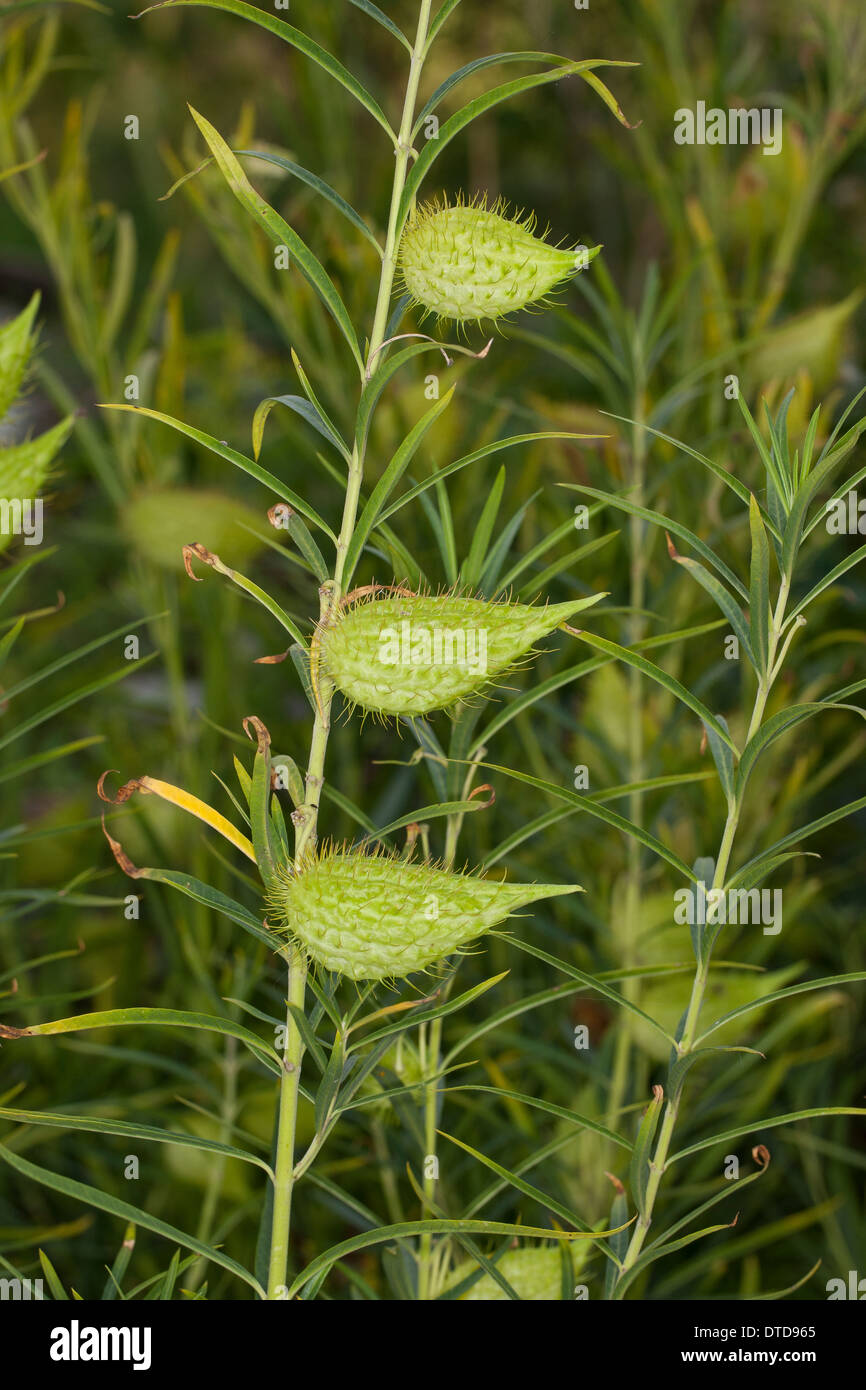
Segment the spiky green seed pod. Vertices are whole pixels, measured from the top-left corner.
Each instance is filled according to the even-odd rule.
[[[452,593],[421,595],[398,590],[343,605],[331,622],[319,630],[320,661],[334,683],[350,701],[371,712],[389,716],[417,716],[448,707],[476,693],[530,655],[535,644],[581,610],[597,602],[603,594],[544,607],[463,597]]]
[[[560,1252],[552,1246],[527,1246],[506,1252],[496,1263],[497,1268],[523,1301],[557,1301],[562,1299],[562,1266]],[[459,1298],[466,1301],[507,1301],[508,1296],[489,1274],[485,1273]],[[446,1282],[445,1292],[456,1287],[479,1268],[475,1261],[468,1260],[457,1267]]]
[[[505,204],[499,201],[490,209],[484,201],[453,206],[436,202],[420,207],[403,232],[399,255],[399,267],[403,285],[415,303],[442,319],[462,323],[500,318],[543,299],[554,288],[586,266],[602,248],[581,246],[570,249],[557,247],[534,234],[535,218],[507,217]]]
[[[509,884],[413,862],[384,853],[368,854],[356,849],[331,848],[308,860],[302,870],[287,877],[271,895],[269,918],[273,927],[283,927],[320,966],[357,980],[399,979],[431,966],[483,934],[529,903],[580,890],[574,885]]]
[[[148,562],[162,568],[183,570],[183,546],[197,541],[230,563],[241,565],[261,548],[269,529],[259,514],[228,495],[199,488],[160,488],[144,491],[131,498],[124,508],[124,528],[129,541]]]

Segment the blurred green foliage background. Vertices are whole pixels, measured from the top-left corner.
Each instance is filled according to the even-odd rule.
[[[114,0],[107,13],[66,6],[0,11],[0,170],[46,155],[0,185],[0,307],[7,318],[40,290],[42,335],[28,395],[8,426],[21,436],[76,413],[48,493],[46,548],[0,619],[32,613],[5,668],[6,688],[124,624],[140,635],[141,661],[126,662],[122,635],[4,707],[0,727],[121,669],[125,677],[0,749],[0,768],[46,748],[98,735],[99,741],[1,786],[3,855],[0,933],[0,1021],[16,1024],[134,1003],[235,1013],[238,999],[279,1014],[283,987],[267,958],[225,921],[145,884],[138,921],[123,915],[131,885],[117,870],[100,830],[96,780],[105,767],[174,781],[231,813],[214,775],[232,783],[231,754],[250,762],[241,719],[255,712],[303,767],[311,713],[291,664],[254,665],[283,641],[264,613],[208,571],[198,585],[184,576],[180,546],[199,540],[264,585],[304,625],[317,613],[316,585],[284,533],[267,527],[267,492],[177,434],[96,404],[121,401],[134,373],[141,400],[249,453],[250,418],[262,397],[294,391],[293,347],[336,422],[351,427],[336,339],[303,281],[283,271],[210,166],[160,200],[205,155],[185,103],[214,121],[236,149],[274,149],[318,173],[382,230],[394,151],[310,63],[230,16],[182,8],[131,20]],[[866,15],[858,1],[614,0],[578,11],[568,0],[463,0],[434,54],[430,86],[479,54],[523,48],[636,62],[607,76],[632,128],[617,124],[583,83],[564,80],[497,110],[448,147],[430,189],[499,195],[535,212],[554,238],[604,245],[603,260],[559,297],[558,307],[505,327],[483,365],[457,359],[458,395],[413,465],[415,478],[500,436],[550,428],[602,435],[596,442],[538,444],[509,453],[499,529],[516,516],[506,569],[558,531],[561,538],[521,575],[522,597],[608,591],[591,629],[620,642],[711,623],[718,615],[654,537],[612,510],[594,509],[588,533],[568,528],[577,496],[556,483],[627,488],[640,462],[646,500],[743,564],[748,535],[728,521],[720,490],[688,456],[655,439],[637,462],[633,427],[606,414],[648,420],[758,486],[756,452],[724,395],[727,376],[776,405],[793,384],[792,430],[823,400],[822,434],[863,384],[866,192]],[[823,1262],[795,1297],[813,1297],[866,1259],[866,1125],[843,1118],[754,1134],[773,1153],[769,1174],[742,1196],[738,1224],[658,1266],[651,1297],[744,1296],[788,1287]],[[129,1029],[0,1047],[0,1103],[134,1118],[270,1147],[275,1088],[228,1040]],[[758,1115],[864,1102],[864,994],[854,987],[806,995],[748,1018],[738,1040],[767,1054],[706,1062],[684,1110],[682,1145]],[[513,876],[579,882],[587,892],[515,926],[537,944],[591,972],[690,958],[685,930],[672,928],[670,878],[640,861],[640,911],[627,911],[628,845],[594,819],[572,815],[516,846],[505,860]],[[585,764],[593,791],[628,781],[636,719],[643,776],[706,770],[699,732],[664,692],[610,665],[560,688],[507,724],[490,744],[490,759],[566,786]],[[667,1061],[658,1046],[592,996],[566,989],[561,998],[502,1022],[463,1054],[474,1081],[525,1092],[604,1118],[612,1104],[633,1125]],[[864,969],[862,813],[817,835],[783,871],[785,926],[778,938],[732,927],[720,956],[751,968],[716,973],[718,1013],[783,981]],[[160,1145],[141,1152],[139,1181],[124,1181],[125,1141],[5,1125],[4,1140],[37,1163],[106,1189],[252,1262],[263,1186],[255,1169]],[[619,1160],[603,1141],[492,1095],[448,1097],[443,1127],[531,1178],[593,1222],[607,1219]],[[737,859],[862,793],[866,736],[849,716],[831,714],[771,752],[747,812]],[[41,1246],[67,1287],[98,1297],[123,1235],[121,1224],[5,1172],[0,1193],[0,1254],[31,1273]],[[409,737],[372,723],[340,722],[329,750],[331,784],[380,825],[436,798]],[[326,1149],[320,1169],[381,1217],[417,1210],[404,1165],[419,1163],[418,1117],[404,1100],[395,1124],[361,1110]],[[303,186],[261,162],[249,174],[324,261],[356,322],[369,322],[376,255]],[[826,592],[798,648],[797,699],[863,676],[866,591],[854,570]],[[339,55],[393,113],[401,102],[405,55],[368,17],[342,0],[293,0],[289,20]],[[133,861],[182,868],[237,893],[239,876],[199,825],[151,798],[111,814]],[[783,151],[674,144],[674,110],[697,103],[782,107]],[[703,782],[644,798],[643,822],[688,860],[714,852],[724,815],[721,795]],[[736,725],[747,681],[717,626],[654,657]],[[450,1045],[491,1013],[560,982],[543,964],[497,940],[462,964],[463,987],[508,969],[498,990],[448,1022]],[[316,457],[320,440],[288,411],[271,414],[261,460],[335,522],[340,493]],[[475,864],[550,805],[515,784],[496,779],[496,806],[467,820],[460,855]],[[295,1200],[299,1260],[357,1230],[357,1216],[327,1189],[305,1182]],[[382,467],[423,408],[425,371],[402,375],[378,418],[371,457]],[[502,459],[457,474],[449,486],[457,559],[463,559]],[[359,1285],[336,1273],[329,1296],[411,1295],[411,1275],[396,1254],[358,1256]],[[454,582],[424,507],[402,513],[401,538],[432,587]],[[684,1164],[664,1194],[668,1214],[689,1210],[718,1183],[721,1156],[713,1149]],[[440,1203],[458,1216],[490,1177],[456,1149],[443,1160]],[[688,975],[630,985],[640,1006],[674,1026],[688,995]],[[514,685],[527,689],[588,655],[563,635]],[[128,1287],[155,1277],[172,1257],[166,1243],[140,1232]],[[535,1204],[504,1186],[486,1210],[493,1219],[540,1221]],[[816,577],[859,541],[818,532],[813,546]],[[209,1296],[246,1296],[227,1274],[208,1270]],[[352,818],[328,801],[325,833],[352,835]],[[383,554],[358,582],[407,577]],[[398,23],[412,26],[413,4],[384,5]],[[470,78],[464,96],[492,84],[487,70]],[[590,1026],[589,1052],[573,1047],[578,1024]],[[66,956],[23,972],[22,963],[62,951]],[[573,548],[604,536],[608,541],[571,561]],[[599,1259],[590,1256],[584,1279],[600,1281]]]

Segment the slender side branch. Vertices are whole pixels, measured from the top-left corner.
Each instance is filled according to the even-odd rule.
[[[636,1265],[652,1222],[654,1208],[667,1162],[679,1112],[682,1093],[681,1088],[669,1094],[651,1163],[643,1212],[639,1215],[613,1295],[615,1299],[623,1297],[621,1289],[623,1277]],[[782,575],[776,607],[769,624],[768,657],[765,674],[759,680],[746,740],[746,745],[761,727],[768,698],[779,668],[777,658],[790,586],[790,575]],[[701,951],[693,982],[690,1000],[677,1045],[678,1058],[684,1057],[694,1050],[701,1011],[707,987],[714,939]],[[713,889],[723,889],[726,882],[730,860],[741,815],[745,788],[741,787],[731,804],[724,828],[712,884]]]

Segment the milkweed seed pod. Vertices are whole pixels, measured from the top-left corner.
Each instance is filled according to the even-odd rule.
[[[271,894],[269,919],[273,927],[282,927],[320,966],[357,980],[399,979],[431,966],[482,935],[521,908],[540,899],[581,891],[574,885],[508,884],[401,859],[386,853],[368,854],[356,849],[331,847],[308,859],[302,868],[286,877]]]
[[[368,592],[357,602],[351,594],[334,617],[320,628],[317,639],[321,663],[336,686],[354,704],[382,716],[421,715],[450,706],[478,692],[530,655],[536,643],[583,609],[597,602],[604,594],[543,607],[463,597],[454,594],[424,595],[393,589],[380,596]]]
[[[430,203],[420,207],[403,231],[399,255],[399,267],[403,285],[415,303],[441,319],[462,323],[497,319],[539,301],[591,261],[602,248],[581,246],[570,249],[557,247],[534,234],[535,216],[508,218],[505,204],[499,200],[489,209],[484,199],[473,203]]]
[[[791,318],[769,332],[750,357],[749,368],[756,384],[763,385],[771,381],[787,383],[802,369],[807,372],[817,393],[827,391],[836,381],[845,343],[846,334],[851,318],[862,302],[864,291],[860,287],[841,302],[810,309]]]
[[[496,1263],[496,1267],[523,1301],[557,1301],[562,1299],[562,1264],[559,1250],[551,1246],[527,1246],[506,1252]],[[506,1301],[508,1296],[489,1274],[485,1273],[458,1298],[464,1301]],[[469,1260],[460,1264],[446,1281],[445,1291],[455,1288],[479,1268],[475,1261]]]
[[[199,542],[231,563],[240,565],[263,548],[269,528],[259,514],[228,495],[202,488],[153,488],[136,494],[125,506],[123,522],[125,533],[130,543],[147,562],[165,569],[181,570],[183,566],[183,547],[192,542]]]

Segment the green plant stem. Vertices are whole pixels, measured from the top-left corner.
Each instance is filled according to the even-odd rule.
[[[390,1222],[396,1224],[402,1222],[405,1217],[395,1176],[385,1127],[381,1121],[377,1119],[372,1122],[372,1136],[382,1189]]]
[[[290,1241],[292,1192],[297,1176],[295,1165],[295,1145],[297,1104],[304,1045],[291,1008],[287,1009],[286,1036],[280,1092],[268,1286],[268,1299],[285,1297]],[[375,313],[367,358],[367,373],[383,345],[396,271],[400,232],[399,210],[411,156],[410,139],[433,0],[421,0],[417,33],[412,53],[397,149],[386,245],[381,269]],[[315,844],[329,733],[333,686],[324,674],[318,681],[318,695],[306,775],[304,804],[294,812],[296,867]],[[320,623],[329,623],[341,600],[345,561],[356,523],[365,462],[364,444],[356,439],[348,474],[341,527],[336,548],[334,577],[320,588]],[[288,974],[288,1004],[305,1009],[307,961],[303,953],[296,950],[291,953]]]
[[[411,56],[410,67],[396,151],[395,173],[380,283],[380,289],[368,354],[368,365],[383,344],[388,318],[388,312],[395,274],[401,229],[399,222],[400,206],[412,153],[411,137],[431,15],[432,0],[421,0],[416,37]]]
[[[432,1214],[437,1179],[433,1176],[438,1158],[438,1142],[437,1127],[441,1082],[440,1075],[442,1060],[442,1019],[438,1018],[432,1021],[428,1035],[426,1026],[422,1026],[423,1047],[422,1059],[428,1079],[424,1089],[424,1161],[422,1177],[426,1210],[422,1211],[422,1217]],[[418,1297],[420,1301],[427,1301],[433,1296],[433,1238],[428,1232],[421,1237],[419,1254]],[[449,869],[454,866],[460,832],[464,821],[464,815],[450,815],[447,820],[444,862]],[[486,757],[487,749],[481,746],[477,751],[467,772],[461,794],[461,800],[468,800],[479,761]],[[447,1000],[454,982],[456,970],[440,989],[440,1003]]]
[[[426,1209],[421,1211],[422,1219],[433,1214],[432,1204],[434,1199],[437,1179],[434,1174],[437,1158],[437,1127],[440,1081],[436,1079],[427,1081],[424,1091],[424,1155],[423,1188]],[[433,1238],[428,1232],[421,1237],[418,1274],[418,1297],[420,1301],[428,1301],[432,1296],[432,1264]],[[437,1077],[440,1068],[442,1041],[442,1018],[436,1018],[431,1024],[422,1054],[422,1059],[428,1076]],[[453,973],[441,991],[441,1002],[447,1000],[454,978]],[[428,1163],[432,1169],[428,1173]]]
[[[641,616],[645,601],[647,556],[646,551],[647,525],[639,516],[629,517],[630,563],[630,602],[629,641],[634,646],[644,634],[645,624]],[[641,848],[637,840],[631,837],[628,842],[624,931],[624,966],[632,966],[634,942],[638,932],[642,881]],[[628,755],[629,781],[636,784],[643,779],[644,747],[640,672],[629,667]],[[616,1029],[612,1076],[606,1109],[607,1128],[614,1129],[625,1100],[630,1068],[631,1036],[627,1028]],[[646,444],[644,387],[641,379],[635,394],[630,494],[637,505],[644,505]],[[629,800],[629,818],[636,827],[642,825],[643,811],[641,794],[632,794]],[[623,987],[625,996],[635,1002],[639,991],[638,981],[626,980]]]
[[[654,1207],[664,1173],[679,1112],[682,1093],[682,1087],[668,1098],[650,1166],[650,1171],[643,1209],[639,1215],[613,1295],[615,1299],[623,1296],[616,1292],[624,1277],[637,1261],[652,1223]],[[774,668],[790,586],[790,576],[783,576],[776,606],[770,625],[768,658],[766,672],[759,681],[746,738],[746,745],[760,729],[774,678]],[[701,950],[692,986],[690,1000],[677,1045],[678,1059],[693,1052],[712,959],[713,939]],[[713,878],[712,889],[723,889],[741,815],[745,787],[730,802]]]
[[[286,1294],[292,1196],[294,1184],[294,1154],[298,1096],[303,1048],[300,1032],[291,1012],[287,1009],[286,1036],[280,1092],[277,1147],[267,1295],[269,1300],[285,1298]],[[288,1003],[304,1008],[307,964],[304,952],[293,949],[289,963],[288,980]]]

